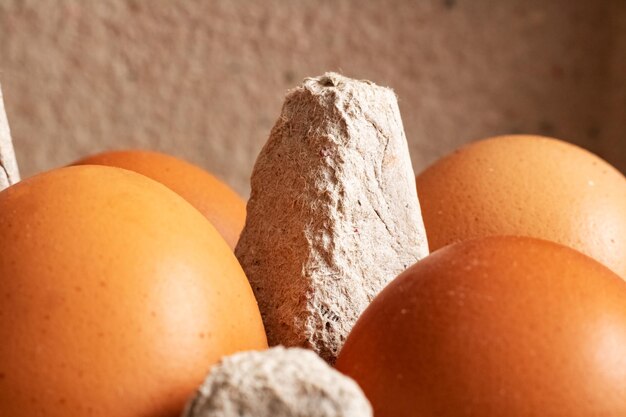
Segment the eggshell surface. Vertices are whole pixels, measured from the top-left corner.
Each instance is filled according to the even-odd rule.
[[[131,170],[146,176],[163,184],[184,198],[204,215],[216,228],[232,249],[234,249],[244,225],[246,216],[246,206],[244,200],[229,187],[213,175],[199,167],[177,158],[157,152],[133,150],[106,152],[88,157],[75,163],[83,165],[87,164],[111,166]]]
[[[120,417],[173,417],[179,415],[187,399],[203,379],[209,367],[224,355],[243,350],[266,348],[267,344],[258,307],[243,271],[227,245],[212,225],[185,200],[164,186],[139,174],[116,168],[96,166],[79,166],[59,169],[30,178],[0,193],[0,389],[0,416],[23,417],[113,416]]]
[[[596,259],[620,275],[626,278],[626,178],[618,171],[600,158],[577,146],[553,139],[535,136],[514,135],[498,137],[472,143],[441,159],[417,176],[417,189],[430,248],[435,250],[451,243],[475,237],[494,235],[520,235],[547,239],[572,247]]]
[[[466,241],[443,248],[411,267],[386,287],[365,311],[350,334],[337,361],[337,368],[357,381],[374,407],[376,417],[432,416],[449,417],[479,416],[484,417],[553,417],[626,416],[626,283],[600,263],[572,249],[552,242],[526,237],[487,237]]]

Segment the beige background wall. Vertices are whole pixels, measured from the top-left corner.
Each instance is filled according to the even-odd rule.
[[[285,90],[297,84],[303,77],[333,70],[393,87],[397,92],[416,171],[464,142],[496,134],[519,132],[548,134],[582,144],[626,170],[626,0],[547,0],[370,0],[224,0],[204,1],[182,0],[0,0],[0,74],[19,161],[25,175],[66,163],[90,153],[111,148],[143,147],[170,152],[210,169],[246,196],[251,167],[279,111]]]

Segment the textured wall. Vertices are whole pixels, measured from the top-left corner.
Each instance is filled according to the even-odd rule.
[[[110,148],[145,147],[172,153],[211,169],[245,195],[253,162],[279,112],[284,92],[305,77],[333,70],[393,87],[397,92],[416,171],[462,143],[490,135],[513,132],[544,133],[585,145],[625,170],[626,153],[626,1],[548,0],[395,0],[391,1],[337,0],[225,0],[203,1],[181,0],[0,0],[0,74],[20,164],[25,175],[69,162],[88,153]]]

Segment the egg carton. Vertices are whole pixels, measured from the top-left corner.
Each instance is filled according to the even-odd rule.
[[[19,181],[20,177],[19,171],[15,155],[7,116],[5,109],[1,86],[0,88],[0,190],[1,190]]]

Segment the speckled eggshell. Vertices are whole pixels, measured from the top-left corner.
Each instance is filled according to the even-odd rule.
[[[494,235],[523,235],[551,240],[574,248],[598,260],[620,275],[626,278],[626,178],[617,170],[595,155],[574,145],[558,140],[535,136],[514,135],[493,138],[473,143],[441,159],[417,176],[417,188],[430,248],[435,250],[451,243],[475,237]]]
[[[411,267],[386,287],[365,311],[350,334],[337,360],[337,368],[357,381],[372,404],[375,417],[406,417],[427,416],[450,417],[588,417],[592,416],[615,417],[626,415],[626,283],[600,263],[570,248],[548,241],[525,237],[486,237],[466,241],[443,248]]]
[[[265,348],[267,343],[259,311],[246,277],[230,249],[212,225],[184,199],[163,185],[144,176],[123,169],[99,166],[79,166],[54,170],[23,181],[0,192],[0,417],[66,417],[73,416],[110,417],[179,417],[186,400],[201,382],[210,366],[225,355],[244,350]]]
[[[127,169],[144,175],[163,184],[184,198],[204,215],[215,227],[233,250],[244,226],[246,215],[246,208],[245,201],[227,185],[208,172],[197,166],[169,155],[152,151],[132,150],[106,152],[88,157],[74,163],[74,165],[84,165],[88,164],[109,166]]]

